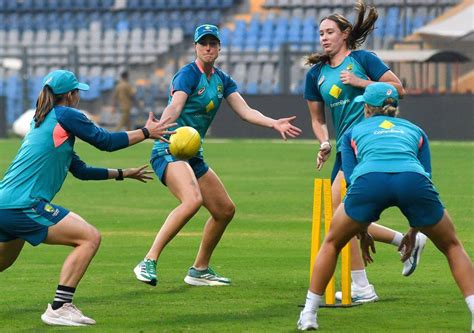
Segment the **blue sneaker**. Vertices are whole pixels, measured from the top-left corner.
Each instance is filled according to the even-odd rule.
[[[134,269],[134,271],[135,275],[138,280],[156,287],[157,281],[157,275],[156,270],[157,260],[145,259],[139,263]]]
[[[204,270],[198,270],[193,267],[190,267],[187,276],[183,279],[187,284],[195,286],[223,286],[231,284],[231,280],[227,278],[220,276],[216,273],[209,267]]]

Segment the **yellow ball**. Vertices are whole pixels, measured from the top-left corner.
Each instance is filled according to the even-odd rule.
[[[184,126],[176,129],[176,133],[171,135],[170,139],[169,150],[172,155],[176,158],[182,160],[187,160],[191,158],[196,155],[199,150],[201,146],[201,139],[199,134],[197,130],[192,127]]]

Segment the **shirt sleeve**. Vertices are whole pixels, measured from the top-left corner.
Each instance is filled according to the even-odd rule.
[[[432,170],[431,165],[431,157],[429,145],[429,141],[427,136],[422,130],[422,135],[420,139],[419,149],[418,154],[418,158],[423,167],[428,174],[431,180],[431,174]]]
[[[362,66],[366,72],[369,78],[374,81],[379,81],[380,77],[386,72],[391,69],[375,54],[375,53],[363,50],[353,51],[353,56]]]
[[[318,77],[319,77],[321,66],[319,65],[315,65],[308,71],[305,78],[305,82],[304,97],[306,100],[323,102],[323,99],[319,89]]]
[[[224,87],[223,88],[223,97],[226,98],[231,94],[238,91],[238,87],[236,81],[228,74],[218,69],[216,69],[217,73],[223,82]]]
[[[99,149],[106,151],[113,151],[125,148],[129,145],[128,134],[124,132],[111,133],[104,129],[97,126],[93,123],[82,113],[76,109],[64,107],[56,110],[56,113],[59,124],[68,132]]]
[[[348,130],[342,138],[341,154],[342,162],[342,168],[347,185],[348,187],[351,182],[350,180],[355,167],[357,164],[357,159],[355,149],[355,143],[352,139],[352,130]]]
[[[108,169],[91,167],[87,166],[85,162],[84,163],[74,151],[73,153],[72,160],[70,165],[69,170],[73,175],[75,177],[82,180],[103,180],[108,179]]]
[[[173,78],[171,83],[170,90],[170,95],[173,95],[177,91],[184,91],[187,95],[191,95],[195,91],[200,79],[200,74],[192,70],[192,66],[187,66],[178,71]]]

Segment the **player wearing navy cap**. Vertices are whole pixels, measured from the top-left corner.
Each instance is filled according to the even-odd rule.
[[[110,151],[118,150],[140,142],[148,138],[158,139],[169,132],[165,129],[176,124],[168,124],[164,121],[157,122],[151,115],[144,128],[133,131],[110,133],[89,121],[84,114],[74,108],[79,102],[79,90],[89,90],[89,85],[78,82],[73,72],[58,69],[48,74],[43,81],[43,88],[38,97],[36,110],[30,130],[24,139],[17,155],[0,182],[0,272],[14,264],[26,241],[35,247],[41,243],[56,245],[65,245],[75,247],[63,264],[55,297],[41,318],[48,325],[81,326],[95,324],[94,320],[83,315],[72,303],[75,290],[99,246],[101,238],[98,230],[78,215],[51,202],[63,184],[68,172],[82,180],[96,180],[132,178],[144,182],[151,178],[146,167],[122,169],[107,169],[87,166],[74,151],[75,138],[77,137],[101,150]]]
[[[352,237],[359,234],[363,258],[366,264],[373,261],[370,250],[375,253],[374,243],[368,231],[370,223],[379,219],[381,213],[389,207],[397,206],[410,223],[410,229],[403,238],[399,249],[403,252],[402,261],[407,259],[415,249],[416,236],[419,230],[429,237],[440,251],[446,256],[453,276],[465,298],[472,315],[472,327],[474,331],[474,270],[470,259],[456,235],[452,221],[440,200],[438,194],[431,180],[431,162],[428,138],[422,129],[406,120],[395,118],[398,112],[398,94],[395,87],[386,83],[373,83],[367,87],[363,95],[355,99],[364,103],[365,119],[344,134],[341,143],[342,161],[344,173],[348,186],[347,196],[334,214],[329,232],[324,241],[314,264],[312,278],[305,305],[302,311],[297,325],[299,330],[312,330],[318,327],[316,313],[321,304],[324,291],[335,270],[338,254],[342,248]]]

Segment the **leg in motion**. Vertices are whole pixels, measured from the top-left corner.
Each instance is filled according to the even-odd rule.
[[[228,285],[232,282],[228,279],[220,276],[209,267],[210,260],[213,252],[220,240],[227,226],[232,219],[235,213],[235,206],[225,189],[219,178],[213,170],[209,168],[208,172],[199,179],[199,184],[203,198],[203,205],[207,208],[211,215],[204,228],[201,244],[193,266],[189,269],[188,274],[185,278],[186,283],[199,286],[204,285],[210,286],[223,285]]]
[[[76,326],[82,326],[96,324],[95,320],[85,316],[82,313],[72,302],[73,296],[76,288],[97,251],[100,245],[101,239],[100,232],[76,214],[71,212],[54,226],[49,227],[47,236],[44,243],[54,245],[65,245],[75,247],[66,259],[61,270],[59,283],[53,303],[48,305],[47,309],[41,317],[42,321],[49,325]]]
[[[357,234],[364,229],[364,225],[353,220],[345,213],[343,204],[341,204],[335,212],[329,232],[325,239],[317,256],[313,268],[313,274],[304,309],[301,311],[297,326],[298,330],[313,330],[318,328],[317,319],[317,312],[322,301],[324,292],[329,281],[334,273],[336,267],[338,255],[342,248]]]
[[[351,290],[352,302],[357,303],[364,303],[377,301],[378,297],[375,291],[374,286],[369,283],[359,247],[359,242],[355,236],[350,242],[351,246]],[[333,210],[335,211],[341,203],[341,183],[344,177],[344,173],[340,171],[337,175],[332,185],[332,200]],[[336,300],[342,301],[342,292],[338,291],[335,296]],[[369,233],[371,227],[369,225]]]
[[[138,264],[134,269],[135,276],[138,280],[154,286],[157,284],[157,278],[156,267],[158,259],[166,245],[173,239],[184,226],[196,213],[202,205],[202,197],[197,180],[192,169],[188,163],[181,161],[169,163],[166,169],[165,176],[165,181],[170,191],[181,203],[170,213],[156,236],[154,241],[143,261]]]
[[[474,331],[474,270],[472,262],[458,238],[457,238],[454,226],[450,217],[445,210],[442,220],[433,226],[421,228],[421,231],[428,236],[435,245],[447,258],[452,275],[465,299],[471,313],[471,330]]]

